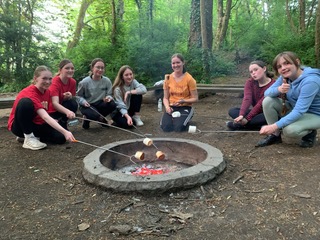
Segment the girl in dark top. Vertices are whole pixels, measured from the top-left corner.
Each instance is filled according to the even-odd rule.
[[[227,122],[227,127],[231,130],[255,129],[259,130],[262,126],[267,124],[265,117],[262,110],[262,102],[264,98],[264,91],[268,88],[274,83],[273,73],[267,71],[267,64],[262,61],[258,60],[250,63],[249,67],[249,71],[251,76],[246,82],[244,88],[244,97],[240,108],[236,107],[229,110],[229,115],[235,120]]]

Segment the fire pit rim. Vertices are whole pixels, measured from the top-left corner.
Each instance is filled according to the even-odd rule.
[[[226,164],[223,159],[223,155],[220,150],[208,144],[189,139],[177,138],[152,138],[154,142],[158,141],[179,142],[185,142],[189,144],[192,144],[206,151],[208,156],[205,160],[193,166],[174,172],[158,175],[139,176],[122,173],[108,168],[102,164],[100,160],[103,153],[107,151],[106,149],[111,149],[121,144],[130,144],[136,142],[143,142],[143,139],[131,139],[113,142],[103,146],[104,149],[95,149],[84,158],[83,163],[84,163],[83,176],[88,182],[104,187],[109,188],[108,183],[106,187],[105,182],[109,182],[116,183],[117,187],[113,190],[120,191],[129,191],[120,186],[124,183],[129,182],[129,185],[136,184],[135,191],[139,191],[138,186],[142,187],[143,190],[154,190],[153,186],[149,189],[141,184],[156,182],[167,182],[172,180],[170,179],[193,177],[199,174],[208,174],[207,178],[213,179],[217,174],[222,172],[226,166]],[[182,185],[177,187],[183,187]]]

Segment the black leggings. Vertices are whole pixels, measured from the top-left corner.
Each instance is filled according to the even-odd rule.
[[[66,142],[66,140],[63,134],[56,130],[46,123],[42,124],[36,124],[32,121],[36,115],[34,110],[34,106],[32,100],[28,98],[22,98],[17,105],[15,112],[15,115],[11,130],[13,134],[19,137],[24,137],[24,134],[28,134],[33,133],[37,137],[39,137],[41,142],[49,142],[57,144],[62,144]]]
[[[259,130],[263,125],[267,125],[267,123],[265,117],[263,113],[260,113],[252,118],[245,126],[246,128],[255,130],[257,129]],[[234,119],[238,117],[240,112],[240,108],[231,108],[229,111],[229,116]],[[251,111],[249,110],[247,110],[244,117]]]
[[[68,99],[70,100],[66,100],[61,103],[62,106],[75,113],[76,113],[78,109],[78,105],[77,101],[73,99]],[[53,118],[57,119],[65,124],[68,120],[67,116],[63,113],[57,112],[57,111],[51,114],[50,114]]]
[[[90,103],[90,107],[86,107],[82,106],[80,108],[81,113],[87,117],[85,118],[96,121],[102,120],[101,117],[102,119],[101,115],[105,117],[111,113],[116,109],[116,105],[114,101],[113,100],[109,102],[105,102],[102,100],[99,101],[91,104]]]
[[[160,122],[160,126],[164,132],[169,132],[173,131],[178,132],[186,131],[190,121],[192,118],[194,114],[194,110],[193,108],[189,106],[175,107],[172,106],[173,112],[177,112],[176,111],[180,112],[181,116],[179,117],[172,117],[172,115],[165,112],[164,113]]]
[[[142,101],[143,98],[142,95],[132,95],[130,101],[130,106],[128,110],[128,113],[131,117],[136,113],[140,112]],[[112,117],[113,121],[115,122],[118,127],[125,128],[132,128],[132,126],[129,126],[127,123],[127,119],[119,112],[121,111],[116,111],[116,112]]]

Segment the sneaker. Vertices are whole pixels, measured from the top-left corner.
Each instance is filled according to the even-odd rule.
[[[229,130],[234,131],[239,130],[243,130],[244,128],[244,126],[240,124],[236,123],[235,123],[232,121],[228,121],[226,124]]]
[[[89,129],[90,125],[90,121],[84,120],[83,119],[83,124],[82,125],[83,129]],[[86,119],[86,117],[87,116],[83,115],[83,118]]]
[[[281,133],[279,136],[277,136],[273,134],[272,134],[270,135],[269,135],[263,139],[262,139],[254,146],[257,147],[263,147],[268,146],[274,144],[282,143]]]
[[[24,143],[25,138],[23,137],[16,137],[16,141],[20,143]],[[38,137],[35,138],[38,140],[40,140],[40,138]]]
[[[24,143],[22,147],[28,149],[35,150],[39,150],[45,148],[47,145],[46,144],[41,142],[35,137],[24,138]]]
[[[144,124],[140,118],[140,116],[136,115],[135,114],[132,118],[136,126],[143,126]]]
[[[316,140],[317,132],[316,130],[312,130],[311,132],[303,137],[302,138],[300,143],[299,146],[303,148],[310,148],[314,146]]]

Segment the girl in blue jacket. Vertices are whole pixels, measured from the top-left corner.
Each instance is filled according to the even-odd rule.
[[[320,127],[320,70],[308,67],[301,67],[299,58],[292,52],[282,52],[276,56],[273,62],[273,68],[280,76],[272,86],[265,91],[265,98],[263,102],[263,111],[267,121],[268,125],[262,127],[259,134],[269,135],[257,143],[256,147],[261,147],[282,142],[281,133],[285,136],[290,137],[301,138],[300,147],[306,148],[314,146],[316,139],[317,131]],[[279,97],[285,95],[285,99]],[[285,114],[282,110],[286,110]]]

